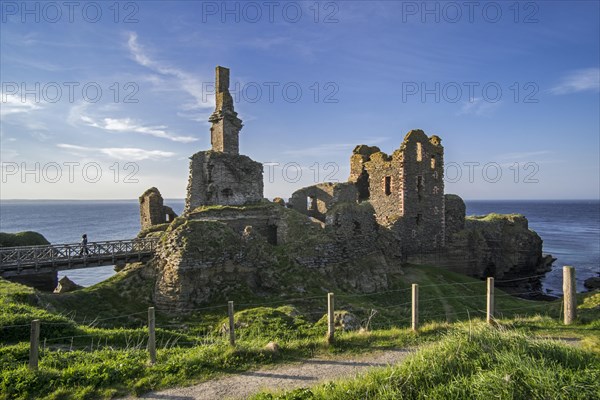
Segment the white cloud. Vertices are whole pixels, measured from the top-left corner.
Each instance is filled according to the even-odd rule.
[[[12,94],[0,93],[1,99],[0,116],[4,117],[12,114],[29,113],[43,108],[38,104],[26,98],[24,99],[20,96]]]
[[[482,98],[474,98],[470,101],[464,102],[458,114],[459,115],[474,115],[479,116],[490,115],[501,103],[501,101],[493,102],[487,101]]]
[[[139,64],[165,76],[170,76],[175,78],[180,89],[186,92],[194,98],[194,103],[184,105],[184,110],[203,109],[213,108],[214,104],[212,97],[203,92],[203,83],[194,76],[186,72],[179,69],[151,59],[145,52],[143,48],[138,42],[138,35],[134,32],[130,32],[128,38],[127,45],[135,61]],[[153,78],[155,81],[159,82],[159,79]]]
[[[145,126],[138,123],[129,118],[103,118],[102,121],[97,121],[91,117],[84,115],[80,115],[80,120],[89,126],[114,132],[133,132],[152,136],[182,143],[190,143],[198,140],[197,138],[190,136],[181,136],[175,135],[167,131],[167,127],[162,125],[158,126]]]
[[[600,91],[600,68],[589,68],[573,71],[571,72],[564,77],[558,85],[550,89],[550,93],[557,95],[588,91],[593,91],[597,92]]]
[[[176,153],[157,150],[146,150],[138,148],[101,148],[87,147],[68,144],[58,144],[57,147],[64,149],[70,152],[81,156],[90,154],[91,153],[102,154],[115,159],[132,161],[153,160],[172,157],[177,154]]]

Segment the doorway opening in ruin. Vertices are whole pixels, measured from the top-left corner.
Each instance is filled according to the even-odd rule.
[[[226,188],[222,190],[221,193],[224,198],[228,198],[233,196],[233,192],[232,189],[228,188]]]
[[[384,189],[385,195],[389,196],[391,193],[391,176],[386,176],[384,179]]]
[[[358,198],[359,202],[369,200],[370,196],[369,183],[369,173],[364,169],[358,178],[356,183],[356,187],[358,192]]]
[[[276,246],[278,244],[277,241],[277,225],[272,224],[267,226],[267,242],[272,245]]]

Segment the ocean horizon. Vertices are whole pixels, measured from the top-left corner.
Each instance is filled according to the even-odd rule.
[[[492,212],[504,214],[516,213],[525,215],[529,222],[529,228],[537,232],[543,240],[543,252],[556,258],[553,268],[542,281],[543,289],[547,294],[556,295],[562,294],[562,265],[575,266],[577,277],[577,291],[584,291],[583,281],[587,278],[600,274],[600,200],[594,199],[560,200],[508,200],[465,200],[468,215],[484,215]],[[138,199],[96,200],[65,199],[61,200],[48,199],[40,200],[26,199],[16,200],[0,200],[0,232],[37,231],[54,244],[79,242],[81,235],[86,232],[90,241],[122,240],[134,238],[140,230]],[[60,277],[65,276],[86,287],[102,281],[114,274],[112,266],[58,272]],[[164,201],[178,214],[182,213],[185,201],[181,198],[168,198]]]

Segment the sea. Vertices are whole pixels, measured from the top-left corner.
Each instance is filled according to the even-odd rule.
[[[600,275],[600,200],[566,200],[562,201],[548,200],[533,200],[487,201],[466,201],[467,215],[483,215],[491,212],[502,213],[521,213],[529,219],[529,227],[537,232],[543,240],[543,252],[556,258],[553,268],[542,281],[543,289],[547,294],[558,295],[562,294],[562,267],[567,264],[576,268],[577,291],[584,291],[583,281],[589,277]],[[0,231],[5,232],[36,231],[45,236],[52,244],[75,243],[80,241],[82,234],[87,233],[89,242],[135,238],[140,228],[138,200],[99,200],[95,201],[81,200],[1,200],[0,205]],[[59,273],[59,278],[67,274],[75,282],[84,286],[89,286],[105,280],[115,273],[112,266],[64,271]],[[184,199],[168,199],[164,201],[179,215],[184,210]]]

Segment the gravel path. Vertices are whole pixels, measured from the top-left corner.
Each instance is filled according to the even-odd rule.
[[[388,350],[380,352],[360,355],[351,357],[343,356],[332,358],[316,358],[303,360],[298,363],[282,365],[229,375],[201,383],[191,387],[169,389],[162,391],[149,393],[141,397],[142,399],[183,400],[242,399],[266,389],[290,389],[313,386],[319,383],[339,378],[352,378],[372,367],[381,367],[400,362],[409,354],[411,350]]]

